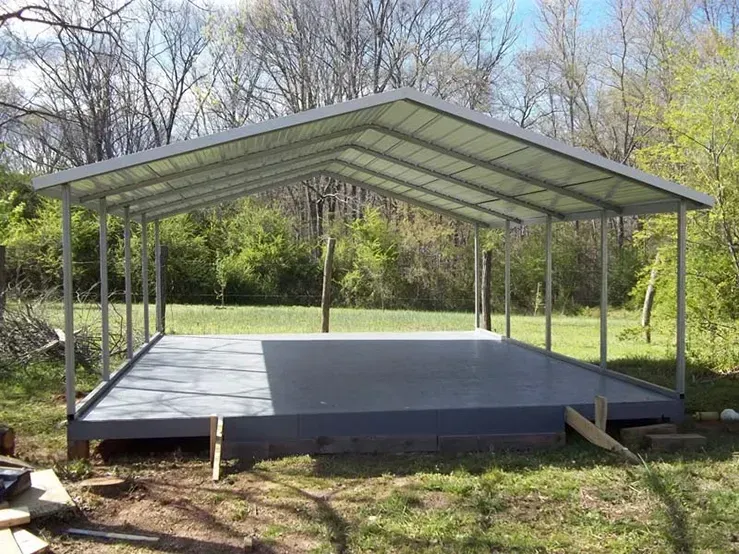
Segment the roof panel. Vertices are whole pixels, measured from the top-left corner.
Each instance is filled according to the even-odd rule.
[[[448,214],[452,211],[464,220],[498,225],[504,216],[514,221],[539,221],[547,214],[568,219],[596,217],[604,208],[611,214],[674,211],[680,198],[686,201],[688,209],[710,207],[714,201],[709,196],[480,114],[409,89],[401,89],[251,125],[34,179],[34,188],[50,196],[60,196],[60,185],[70,184],[73,201],[95,207],[98,198],[107,196],[114,210],[127,203],[135,213],[166,214],[168,203],[188,208],[212,203],[214,198],[229,198],[292,182],[309,172],[334,170],[333,175],[356,179],[371,187]]]

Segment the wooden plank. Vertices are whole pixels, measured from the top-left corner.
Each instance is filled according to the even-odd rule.
[[[218,419],[218,415],[214,415],[210,417],[210,447],[209,458],[211,465],[213,464],[215,449],[217,429]]]
[[[71,498],[53,470],[34,471],[31,475],[31,488],[12,500],[11,507],[26,506],[32,518],[42,517],[73,509],[75,505]]]
[[[598,429],[605,431],[607,423],[608,406],[606,397],[600,395],[595,397],[595,424]]]
[[[0,553],[5,554],[23,554],[23,552],[20,548],[16,541],[12,532],[10,529],[0,529]]]
[[[68,534],[95,537],[118,540],[148,542],[158,542],[159,537],[128,534],[80,529],[74,528],[70,528],[65,531]]]
[[[212,477],[213,481],[218,481],[220,478],[220,469],[222,452],[223,436],[223,427],[224,425],[222,417],[218,417],[217,421],[216,440],[215,439],[214,455],[212,473]]]
[[[12,531],[15,540],[22,554],[41,554],[49,552],[49,544],[39,537],[24,529],[16,529]]]
[[[708,440],[705,436],[693,433],[687,434],[661,434],[647,435],[646,438],[652,451],[659,452],[673,452],[691,450],[699,450],[706,446]]]
[[[677,425],[670,423],[657,424],[633,427],[621,429],[620,434],[621,443],[630,448],[638,449],[647,446],[646,436],[653,434],[672,434],[677,433]]]
[[[16,467],[34,469],[32,465],[19,459],[10,456],[0,455],[0,465],[12,467]]]
[[[565,421],[569,425],[590,442],[595,445],[610,451],[620,454],[633,463],[640,463],[639,458],[613,438],[584,417],[570,406],[565,407]]]
[[[28,508],[24,506],[13,507],[0,510],[0,529],[4,529],[25,524],[30,522],[31,516]]]

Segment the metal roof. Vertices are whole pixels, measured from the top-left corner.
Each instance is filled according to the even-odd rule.
[[[32,186],[42,194],[60,197],[60,184],[70,184],[73,203],[96,208],[101,198],[106,198],[110,213],[120,213],[129,205],[131,216],[158,219],[322,175],[360,186],[461,220],[496,227],[508,220],[514,223],[538,223],[551,216],[557,221],[597,218],[604,209],[612,216],[676,211],[679,200],[685,200],[689,209],[711,208],[713,197],[481,114],[406,88],[316,109],[35,178]]]

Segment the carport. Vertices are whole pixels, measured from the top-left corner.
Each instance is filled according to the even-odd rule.
[[[711,208],[712,197],[407,88],[340,103],[37,178],[32,182],[36,191],[62,200],[66,395],[69,440],[206,436],[210,414],[229,416],[229,435],[243,442],[263,441],[313,452],[330,437],[332,444],[350,446],[357,437],[381,437],[412,449],[433,449],[460,437],[517,439],[556,440],[564,428],[564,405],[579,406],[587,416],[595,394],[607,394],[613,419],[680,419],[685,388],[685,280],[686,210]],[[303,181],[316,176],[329,177],[469,223],[475,227],[475,319],[472,331],[455,333],[351,334],[284,336],[188,337],[164,336],[161,309],[156,310],[156,333],[149,331],[148,256],[141,256],[146,342],[136,351],[133,339],[130,230],[132,223],[140,224],[144,245],[152,223],[157,260],[160,254],[159,221],[174,215]],[[677,213],[677,369],[674,389],[666,389],[607,369],[607,218],[652,213]],[[71,231],[71,205],[81,205],[100,212],[101,298],[108,298],[106,215],[120,215],[124,220],[127,362],[111,375],[108,339],[108,302],[101,302],[103,329],[102,383],[80,403],[76,402]],[[601,219],[601,365],[594,366],[552,352],[552,226],[560,221]],[[545,349],[539,349],[511,339],[510,300],[510,232],[513,225],[546,225]],[[480,226],[505,228],[505,333],[501,336],[479,330],[479,230]],[[157,309],[162,276],[156,272]]]

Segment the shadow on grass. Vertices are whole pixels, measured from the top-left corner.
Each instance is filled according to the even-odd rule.
[[[680,496],[680,487],[672,483],[668,475],[654,467],[645,464],[644,480],[649,489],[660,501],[667,520],[668,527],[663,534],[670,545],[674,554],[692,554],[694,549],[689,516],[685,509],[683,500]]]

